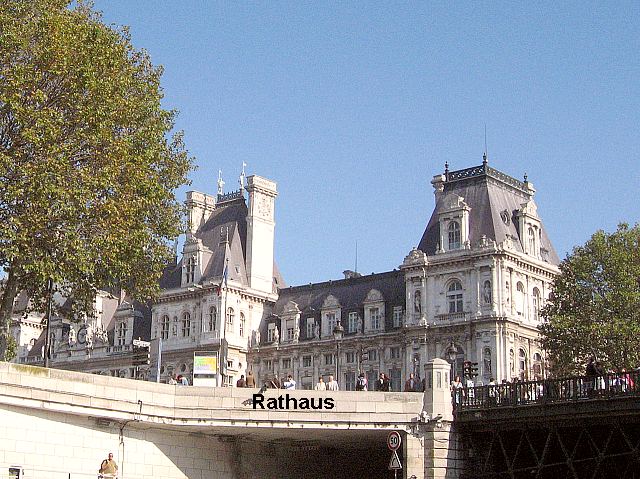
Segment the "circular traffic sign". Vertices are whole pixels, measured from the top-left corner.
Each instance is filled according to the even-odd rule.
[[[399,449],[401,442],[401,437],[398,431],[393,431],[389,433],[387,440],[387,445],[390,450],[394,451],[398,449]]]

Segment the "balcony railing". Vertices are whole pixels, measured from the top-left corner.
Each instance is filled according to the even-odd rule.
[[[436,315],[435,318],[437,323],[448,322],[462,322],[467,321],[468,315],[466,312],[458,312],[454,313],[448,313]]]
[[[583,376],[532,381],[522,381],[460,389],[453,392],[454,396],[454,405],[458,405],[461,410],[476,410],[536,404],[567,403],[576,401],[631,396],[640,396],[640,371],[631,371],[594,377]]]

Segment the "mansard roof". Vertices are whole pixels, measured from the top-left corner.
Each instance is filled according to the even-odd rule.
[[[524,232],[519,232],[519,222],[516,215],[525,203],[532,201],[534,190],[530,183],[513,178],[491,167],[485,161],[479,166],[450,172],[446,169],[445,174],[434,179],[434,186],[443,188],[441,192],[436,191],[436,205],[417,248],[430,256],[436,254],[440,237],[439,214],[447,208],[446,201],[453,194],[460,196],[469,208],[469,241],[472,246],[478,243],[483,236],[500,244],[509,236],[516,251],[523,252],[522,242],[524,238]],[[560,261],[541,221],[541,243],[542,259],[551,264],[558,265]]]
[[[199,282],[203,283],[211,280],[218,282],[222,281],[225,267],[228,259],[228,280],[237,282],[244,286],[249,285],[246,267],[247,237],[247,220],[248,210],[244,194],[241,190],[223,195],[218,195],[215,208],[205,223],[198,228],[193,234],[193,241],[200,241],[205,250],[211,253],[203,255],[202,274]],[[181,287],[182,271],[184,257],[178,263],[168,266],[161,277],[160,284],[161,289],[171,289]],[[274,263],[274,279],[280,288],[285,284],[276,265]]]
[[[400,271],[393,271],[383,273],[338,280],[280,289],[279,296],[274,308],[274,314],[282,315],[287,304],[291,301],[295,302],[302,313],[306,314],[320,312],[323,308],[325,301],[329,296],[333,296],[336,300],[343,313],[362,308],[367,301],[367,297],[372,290],[377,290],[387,305],[404,305],[405,297],[404,274]]]

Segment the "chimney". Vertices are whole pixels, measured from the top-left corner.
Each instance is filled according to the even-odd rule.
[[[269,294],[273,294],[274,237],[275,226],[274,215],[274,204],[277,194],[276,183],[267,179],[253,175],[247,178],[247,190],[249,194],[249,210],[247,218],[247,243],[246,268],[250,287],[258,291]]]

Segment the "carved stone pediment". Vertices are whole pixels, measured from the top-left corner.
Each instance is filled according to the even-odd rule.
[[[290,301],[286,303],[284,307],[283,312],[285,315],[291,315],[300,313],[300,310],[296,302],[292,301]]]
[[[384,299],[381,293],[376,289],[371,289],[368,293],[365,299],[366,304],[367,303],[378,302],[384,301]]]
[[[404,259],[403,266],[409,266],[418,264],[422,265],[427,263],[427,255],[423,252],[417,248],[413,248],[410,252]]]
[[[330,294],[324,300],[322,308],[324,309],[339,308],[340,304],[337,298]]]
[[[445,209],[450,210],[462,209],[469,208],[467,204],[465,203],[464,198],[454,193],[453,193],[446,196],[444,200],[444,205]]]
[[[520,213],[535,217],[537,218],[537,207],[535,203],[531,200],[527,202],[522,204],[521,203]]]

